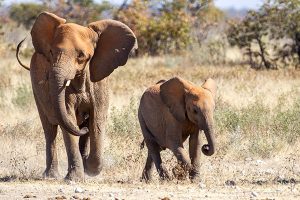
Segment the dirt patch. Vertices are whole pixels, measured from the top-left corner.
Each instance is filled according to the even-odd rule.
[[[300,184],[292,185],[288,184],[288,185],[275,184],[266,186],[248,184],[239,186],[220,186],[205,188],[201,188],[200,184],[176,184],[172,183],[150,184],[146,184],[137,182],[130,184],[100,184],[92,183],[68,184],[60,182],[42,181],[35,181],[31,182],[22,182],[0,183],[0,199],[172,199],[252,199],[300,199]],[[80,193],[76,193],[76,188],[81,187],[83,191]]]

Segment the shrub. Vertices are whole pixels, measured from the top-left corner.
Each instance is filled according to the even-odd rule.
[[[286,141],[290,144],[293,144],[296,140],[296,139],[300,137],[300,98],[298,97],[296,101],[293,104],[293,105],[286,110],[283,110],[277,109],[276,116],[275,114],[273,118],[272,131],[281,138]]]
[[[139,131],[140,133],[140,128],[139,123],[137,117],[138,107],[138,103],[137,99],[131,97],[129,105],[124,106],[121,110],[115,107],[112,108],[110,115],[111,120],[109,124],[108,131],[109,129],[109,134],[114,135],[120,135],[125,136],[131,138],[135,138]]]
[[[26,108],[30,104],[33,102],[32,92],[31,87],[25,84],[22,84],[22,85],[18,87],[16,91],[16,95],[12,100],[13,104],[14,104],[18,107],[22,109]]]
[[[121,11],[117,14],[117,19],[123,22],[129,26],[136,34],[138,39],[139,47],[139,52],[143,54],[148,53],[151,55],[154,55],[166,53],[172,53],[177,51],[184,50],[190,44],[191,40],[191,24],[189,15],[185,12],[184,8],[184,4],[180,1],[173,1],[170,3],[163,4],[164,7],[160,10],[156,8],[157,13],[154,13],[155,8],[151,7],[148,1],[134,0],[128,7],[128,8]]]
[[[287,109],[283,110],[281,103],[277,104],[273,109],[270,109],[262,103],[259,99],[255,102],[242,109],[237,109],[229,105],[222,103],[217,107],[215,117],[217,130],[216,132],[221,134],[227,138],[226,142],[222,144],[220,148],[228,152],[232,148],[241,152],[241,156],[250,156],[269,157],[274,153],[278,151],[287,144],[292,145],[296,142],[300,135],[300,98],[294,100],[294,103]]]
[[[20,26],[20,24],[24,25],[28,29],[30,29],[34,22],[37,16],[43,11],[47,11],[52,12],[56,14],[61,17],[68,19],[68,21],[77,23],[85,25],[93,21],[100,20],[102,12],[109,10],[112,10],[112,5],[108,1],[104,1],[100,4],[96,3],[92,0],[79,0],[63,1],[55,0],[50,2],[45,0],[41,0],[43,4],[29,3],[13,4],[9,11],[10,18],[17,22]]]

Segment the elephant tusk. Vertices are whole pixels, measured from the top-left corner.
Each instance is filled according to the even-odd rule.
[[[37,83],[40,85],[41,85],[45,83],[47,81],[44,80],[42,80]]]
[[[71,81],[72,80],[68,80],[66,83],[66,86],[69,86]]]

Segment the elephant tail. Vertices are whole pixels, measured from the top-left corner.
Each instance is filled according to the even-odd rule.
[[[18,61],[18,62],[21,66],[27,70],[31,71],[30,70],[30,68],[21,62],[20,57],[19,59],[19,55],[20,47],[21,47],[23,42],[25,41],[26,37],[17,45],[16,53],[16,57]]]
[[[160,84],[166,82],[166,80],[162,79],[163,80],[159,80],[156,84]]]

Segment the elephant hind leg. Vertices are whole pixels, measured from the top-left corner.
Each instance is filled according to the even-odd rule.
[[[149,151],[148,150],[148,154],[145,166],[143,172],[142,176],[142,180],[145,180],[147,182],[151,181],[152,177],[151,178],[151,173],[153,166],[154,163],[151,156]]]
[[[149,154],[150,154],[151,158],[154,163],[158,173],[159,173],[160,178],[163,180],[168,179],[169,181],[170,177],[164,165],[163,165],[160,153],[161,149],[159,145],[155,142],[152,140],[148,141],[150,140],[145,139],[145,142],[147,146]],[[147,161],[148,163],[148,159],[147,157]],[[146,165],[147,167],[147,162]]]
[[[87,134],[86,134],[82,136],[80,136],[79,143],[79,147],[80,151],[84,164],[85,167],[85,162],[89,155],[90,147],[90,136],[88,132]],[[89,127],[89,118],[88,118],[79,126],[80,130],[82,127]]]
[[[148,149],[148,156],[144,172],[150,173],[148,169],[149,169],[150,161],[154,162],[155,165],[161,179],[170,179],[170,177],[165,167],[163,166],[160,154],[161,148],[157,143],[155,140],[155,139],[147,127],[145,123],[143,118],[139,112],[139,118],[140,124],[144,138],[144,140]],[[144,173],[143,171],[143,175],[144,177]],[[148,163],[149,161],[149,165]]]
[[[90,134],[88,133],[82,136],[80,136],[79,141],[79,150],[82,158],[84,169],[86,169],[86,162],[89,155],[90,149]],[[88,122],[84,122],[83,124],[79,126],[80,129],[85,126],[86,127],[88,127]]]
[[[152,135],[150,135],[151,140],[147,135],[151,134],[147,128],[143,126],[142,130],[145,140],[146,145],[148,149],[148,156],[145,168],[145,172],[150,173],[150,168],[151,170],[150,164],[150,162],[152,166],[153,161],[159,175],[162,180],[169,179],[170,179],[170,177],[167,170],[166,169],[163,164],[160,155],[161,147],[155,142]],[[143,174],[144,175],[144,171]]]
[[[154,145],[153,147],[155,148],[150,147],[151,151],[152,151],[152,155],[151,156],[154,162],[160,177],[162,180],[166,180],[164,179],[170,180],[170,177],[168,172],[164,165],[163,165],[160,154],[160,149],[159,145]]]
[[[84,168],[86,168],[86,161],[89,155],[90,147],[90,139],[89,134],[84,134],[86,135],[80,136],[79,141],[79,148],[80,152],[83,162]]]

